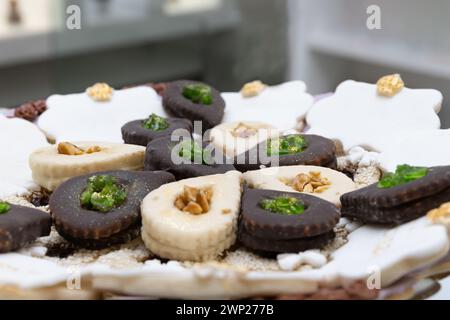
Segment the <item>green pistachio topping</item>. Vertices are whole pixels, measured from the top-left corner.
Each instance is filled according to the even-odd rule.
[[[390,188],[395,186],[402,185],[407,183],[421,178],[427,175],[429,171],[427,167],[418,167],[410,166],[405,164],[403,165],[398,165],[394,173],[389,173],[385,174],[378,184],[378,188]]]
[[[161,131],[166,129],[170,126],[166,119],[163,118],[153,113],[149,116],[149,118],[145,120],[144,119],[142,126],[147,129],[154,131]]]
[[[191,140],[185,140],[180,143],[179,156],[185,159],[187,159],[193,162],[200,161],[204,162],[203,161],[203,150],[201,146],[195,141]]]
[[[305,138],[299,135],[289,135],[275,139],[268,140],[267,147],[267,156],[282,155],[288,155],[300,153],[306,149],[307,145]]]
[[[7,213],[10,209],[10,205],[6,202],[0,201],[0,214],[2,214]]]
[[[190,84],[192,85],[188,85],[183,88],[183,96],[188,99],[192,101],[193,103],[197,103],[205,105],[211,105],[213,101],[211,87],[201,84]]]
[[[80,200],[82,207],[91,210],[106,213],[120,206],[125,202],[127,195],[125,190],[117,181],[115,177],[107,175],[100,175],[96,176],[93,176],[88,179],[87,187],[80,196]]]
[[[305,209],[305,206],[303,202],[295,198],[291,197],[285,197],[281,197],[270,199],[265,199],[260,202],[260,206],[264,209],[276,213],[286,215],[295,215],[303,213]]]

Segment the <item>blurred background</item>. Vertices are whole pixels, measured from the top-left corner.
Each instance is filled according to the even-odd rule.
[[[247,81],[259,79],[272,85],[291,79],[303,79],[313,94],[333,91],[337,84],[346,79],[374,82],[382,75],[395,72],[401,73],[407,86],[434,88],[442,91],[445,97],[450,96],[450,38],[445,34],[450,28],[450,1],[443,0],[190,0],[0,0],[0,107],[12,107],[31,99],[37,99],[55,93],[66,93],[83,91],[94,82],[105,81],[116,87],[141,83],[186,78],[203,80],[222,90],[237,90]],[[375,4],[380,8],[380,29],[367,27],[368,7]],[[450,108],[446,104],[441,114],[444,127],[450,127]]]

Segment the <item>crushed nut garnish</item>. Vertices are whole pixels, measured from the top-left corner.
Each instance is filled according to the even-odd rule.
[[[93,146],[89,147],[85,150],[71,143],[67,142],[62,142],[60,143],[59,143],[57,148],[59,154],[70,155],[78,155],[89,154],[102,151],[100,150],[102,149],[98,146]]]
[[[253,127],[243,123],[239,123],[231,132],[231,134],[235,137],[244,138],[248,138],[255,135],[258,131],[257,129]]]
[[[111,87],[106,83],[97,83],[92,86],[88,88],[87,89],[86,91],[89,96],[96,101],[107,101],[111,100],[111,99],[114,89]]]
[[[190,213],[196,215],[203,214],[208,212],[210,208],[210,204],[212,196],[212,188],[210,187],[199,189],[194,187],[184,186],[183,193],[176,198],[174,203],[175,207],[182,211]]]
[[[242,87],[241,92],[242,96],[246,98],[253,97],[258,95],[268,86],[259,80],[258,80],[251,82],[247,83]]]
[[[292,180],[285,183],[290,186],[294,189],[300,192],[315,193],[320,193],[326,190],[331,186],[331,182],[326,178],[322,177],[320,171],[310,171],[308,174],[304,173],[300,173]]]
[[[444,224],[448,226],[450,226],[450,202],[448,202],[443,204],[438,208],[432,210],[427,213],[427,217],[431,222],[435,223]]]
[[[404,87],[404,83],[399,74],[391,74],[393,75],[388,75],[381,78],[377,81],[377,91],[379,95],[390,97],[394,96],[396,94],[401,91]]]
[[[231,209],[223,209],[222,212],[222,214],[230,214],[231,213]]]

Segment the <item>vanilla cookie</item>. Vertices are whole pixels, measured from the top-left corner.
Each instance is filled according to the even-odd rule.
[[[213,145],[229,157],[234,157],[254,147],[258,144],[268,139],[280,136],[280,131],[271,125],[260,122],[250,121],[239,121],[241,122],[224,123],[213,128],[210,133],[210,140]]]
[[[139,170],[143,168],[145,151],[145,147],[141,146],[115,143],[99,142],[78,142],[72,143],[66,142],[62,142],[56,145],[45,147],[35,150],[30,156],[29,162],[32,172],[33,179],[37,184],[49,190],[53,190],[62,183],[70,178],[98,171],[115,170]]]
[[[0,147],[2,151],[0,171],[0,199],[14,195],[19,195],[27,193],[31,189],[38,187],[33,183],[31,171],[28,165],[28,159],[30,154],[37,148],[49,145],[48,144],[44,134],[33,124],[23,119],[10,119],[0,115]]]
[[[383,169],[387,171],[394,171],[398,165],[407,163],[411,165],[418,166],[432,167],[433,166],[443,166],[450,165],[450,129],[444,130],[431,130],[414,132],[400,139],[380,154],[380,164]]]
[[[233,244],[236,237],[238,216],[240,207],[241,191],[241,173],[233,170],[228,173],[187,179],[164,185],[147,195],[143,201],[141,208],[142,218],[142,236],[147,248],[155,254],[163,258],[181,260],[203,261],[216,258]]]
[[[254,82],[246,85],[242,88],[241,92],[233,92],[221,93],[224,99],[227,107],[225,111],[223,122],[255,121],[269,124],[281,130],[291,129],[297,126],[297,121],[303,119],[313,103],[313,97],[307,93],[305,83],[301,81],[291,81],[275,86],[266,86],[258,82]]]
[[[64,141],[91,141],[122,142],[121,127],[130,121],[145,118],[152,113],[162,116],[166,116],[159,96],[152,88],[144,86],[120,90],[113,90],[104,84],[97,84],[87,89],[84,93],[64,95],[52,95],[47,100],[47,110],[38,118],[37,123],[50,139],[57,142]]]
[[[395,74],[387,78],[381,79],[378,85],[348,80],[343,82],[337,87],[334,95],[318,101],[308,112],[306,120],[310,128],[308,133],[317,134],[339,141],[346,151],[355,146],[360,146],[375,151],[381,152],[388,149],[397,136],[414,132],[418,130],[439,129],[440,121],[437,115],[441,108],[443,97],[439,91],[430,89],[411,89],[400,86],[401,82]]]
[[[318,197],[328,201],[340,207],[340,196],[356,189],[355,183],[343,173],[325,167],[297,165],[299,166],[291,166],[267,168],[253,171],[249,171],[243,174],[244,179],[249,186],[258,189],[267,189],[288,192],[299,192],[304,193]]]

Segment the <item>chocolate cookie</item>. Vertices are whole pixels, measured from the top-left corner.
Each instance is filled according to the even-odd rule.
[[[262,142],[255,147],[235,157],[234,164],[237,170],[243,172],[260,169],[261,166],[269,167],[274,166],[311,165],[327,167],[335,169],[337,164],[336,159],[336,149],[333,141],[323,137],[315,135],[291,134]]]
[[[270,190],[260,190],[245,188],[241,204],[241,217],[239,235],[240,242],[250,249],[275,253],[286,252],[297,252],[308,249],[321,247],[334,237],[333,229],[340,217],[338,209],[331,203],[313,196],[299,193],[292,193]]]
[[[47,213],[36,209],[9,204],[4,202],[0,202],[0,253],[10,252],[19,249],[23,246],[39,237],[50,235],[51,223],[51,216]]]
[[[165,172],[112,171],[107,171],[75,177],[60,185],[51,196],[49,205],[57,231],[69,241],[73,242],[82,247],[97,249],[119,243],[123,243],[138,235],[138,230],[140,223],[140,204],[143,198],[153,190],[166,183],[173,182],[174,178],[172,174]]]
[[[279,253],[297,253],[299,252],[317,248],[321,248],[327,245],[330,241],[334,239],[335,235],[333,230],[321,235],[313,237],[287,240],[278,240],[256,237],[247,232],[244,227],[241,226],[239,232],[239,238],[240,242],[253,251],[263,256],[272,257]]]
[[[432,167],[427,169],[427,174],[414,180],[389,187],[383,187],[383,179],[380,183],[376,183],[361,189],[345,194],[341,196],[342,208],[342,214],[345,216],[358,219],[366,223],[385,224],[390,224],[397,225],[415,219],[424,215],[430,210],[449,200],[450,198],[450,166],[443,167]]]
[[[175,117],[184,118],[194,121],[202,121],[202,127],[204,131],[220,124],[224,115],[225,103],[219,91],[203,83],[189,80],[181,80],[168,83],[166,89],[163,94],[163,106],[167,113]]]
[[[147,119],[137,120],[126,123],[121,129],[123,139],[125,143],[145,146],[154,139],[165,136],[170,136],[176,129],[184,129],[189,134],[193,131],[192,124],[189,120],[177,118],[163,118],[153,114]]]
[[[172,173],[178,181],[186,178],[225,173],[229,171],[235,170],[234,166],[230,164],[226,164],[227,158],[216,148],[209,146],[207,142],[203,142],[202,147],[197,142],[192,139],[187,139],[182,142],[172,141],[170,136],[166,136],[154,140],[147,145],[144,166],[144,170],[149,171],[160,170],[164,170]]]

